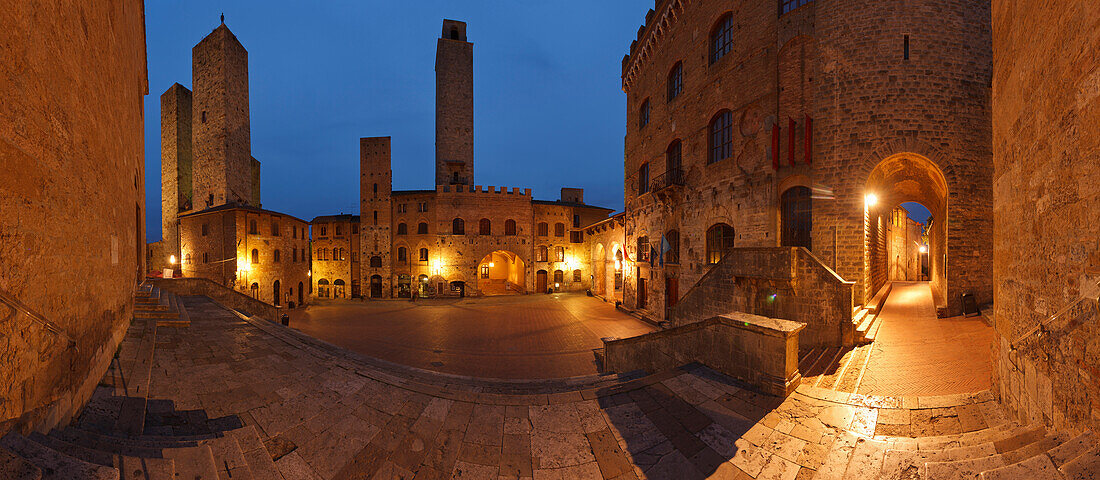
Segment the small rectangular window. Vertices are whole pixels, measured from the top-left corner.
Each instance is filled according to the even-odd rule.
[[[909,60],[910,56],[910,48],[909,35],[905,35],[903,41],[904,45],[903,47],[904,51],[903,56],[904,54],[904,60]]]

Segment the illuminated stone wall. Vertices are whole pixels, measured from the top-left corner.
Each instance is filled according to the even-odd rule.
[[[1045,1],[1031,0],[993,1],[994,74],[993,87],[994,191],[994,250],[995,306],[994,376],[998,397],[1022,418],[1064,429],[1100,428],[1100,305],[1096,304],[1100,279],[1100,161],[1100,31],[1097,27],[1100,4],[1087,0]],[[1034,331],[1041,323],[1046,327],[1043,334]]]
[[[134,289],[145,273],[145,191],[144,96],[148,93],[142,1],[91,2],[63,0],[55,2],[6,2],[0,35],[0,178],[0,290],[21,307],[0,304],[0,435],[12,429],[45,431],[66,422],[82,408],[106,370],[132,318]],[[45,328],[39,317],[56,325],[57,332]]]

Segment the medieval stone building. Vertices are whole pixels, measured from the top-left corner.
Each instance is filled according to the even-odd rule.
[[[529,189],[474,185],[473,161],[472,44],[466,40],[466,23],[446,19],[436,47],[436,168],[434,189],[393,191],[390,157],[391,137],[360,138],[360,216],[320,216],[312,223],[314,295],[321,297],[348,297],[389,298],[396,297],[486,295],[587,290],[593,278],[583,227],[606,218],[612,210],[584,204],[582,189],[562,188],[558,201],[534,200]],[[348,239],[358,233],[358,241]]]
[[[603,283],[620,285],[623,304],[659,319],[733,247],[805,247],[824,265],[855,285],[855,305],[866,303],[888,282],[904,255],[893,251],[886,232],[892,213],[901,202],[919,202],[932,212],[928,238],[929,277],[941,314],[959,314],[962,294],[973,294],[978,304],[992,302],[992,220],[990,104],[991,55],[988,1],[966,0],[894,3],[832,0],[728,3],[711,0],[657,0],[622,63],[622,86],[627,95],[625,163],[625,215],[618,221],[623,234],[591,246],[602,265],[619,264],[621,278]]]
[[[175,267],[186,277],[207,278],[275,305],[306,301],[309,286],[308,223],[294,217],[260,208],[260,162],[251,156],[247,51],[223,22],[192,49],[193,91],[177,83],[172,85],[161,97],[162,241],[150,246],[150,265]]]

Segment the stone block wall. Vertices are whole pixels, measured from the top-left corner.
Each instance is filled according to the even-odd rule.
[[[312,251],[311,276],[313,297],[330,298],[349,298],[353,297],[352,282],[358,278],[352,270],[352,258],[361,255],[357,249],[359,242],[353,242],[363,229],[355,233],[353,226],[359,227],[359,216],[341,215],[316,217],[310,224],[312,242],[310,247]],[[334,284],[338,279],[344,286],[341,292],[335,289]],[[324,292],[320,288],[322,279],[325,283]],[[343,256],[338,253],[342,248]],[[361,254],[367,255],[368,251]]]
[[[847,346],[853,344],[855,327],[851,321],[852,314],[853,282],[843,280],[805,249],[788,247],[734,248],[698,282],[693,286],[669,312],[670,323],[674,326],[690,325],[721,314],[735,311],[802,322],[807,326],[799,338],[802,349],[823,346]]]
[[[770,318],[738,312],[714,316],[701,322],[625,339],[604,341],[604,366],[607,371],[625,372],[641,369],[653,372],[665,370],[696,362],[755,386],[765,393],[781,397],[789,396],[800,383],[801,375],[798,369],[799,334],[805,325],[797,322]]]
[[[161,95],[161,175],[162,243],[157,262],[167,262],[163,257],[170,254],[180,258],[178,223],[177,218],[179,212],[192,209],[192,120],[191,116],[192,92],[176,82]]]
[[[448,185],[453,183],[474,185],[473,127],[473,44],[467,41],[466,23],[445,19],[441,36],[437,41],[436,64],[436,168],[435,185]],[[459,180],[455,182],[455,173]]]
[[[364,288],[363,296],[368,297],[372,296],[369,290],[373,278],[382,280],[380,298],[391,298],[396,284],[392,279],[392,202],[391,141],[390,137],[360,138],[360,170],[361,180],[360,189],[361,233],[356,246],[362,248],[361,279],[358,274],[354,277],[357,282],[361,281]],[[370,265],[369,259],[373,256],[381,257],[381,264],[375,268]]]
[[[82,408],[103,375],[132,317],[134,289],[145,273],[144,95],[148,93],[142,1],[126,0],[108,3],[63,0],[58,2],[8,2],[0,31],[0,140],[0,264],[0,294],[9,299],[0,303],[0,434],[13,429],[44,431],[66,422]],[[53,323],[61,333],[50,332],[36,316]]]
[[[193,207],[197,210],[229,203],[249,204],[253,197],[251,156],[247,52],[230,30],[222,23],[193,48],[192,116],[194,192]]]
[[[202,278],[177,278],[173,279],[154,279],[150,281],[162,290],[171,292],[183,296],[205,296],[224,306],[250,315],[254,315],[269,321],[278,322],[282,310],[268,303],[255,299],[250,296],[218,284],[208,279]]]
[[[995,340],[993,348],[995,390],[1002,401],[1022,417],[1064,429],[1100,428],[1100,316],[1096,302],[1100,277],[1100,224],[1096,221],[1100,206],[1100,76],[1100,4],[1090,1],[994,0],[993,9],[994,75],[993,79],[994,215]],[[1026,335],[1042,324],[1046,326],[1043,334]]]

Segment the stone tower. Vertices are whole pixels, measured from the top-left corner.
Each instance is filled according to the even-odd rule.
[[[251,204],[253,200],[253,169],[250,145],[250,132],[247,51],[223,22],[193,48],[193,88],[192,131],[194,144],[193,195],[193,207],[198,210],[227,203]]]
[[[466,24],[460,21],[444,20],[441,38],[437,41],[436,74],[436,185],[464,184],[472,186],[474,181],[473,152],[473,72],[472,43],[466,41]]]
[[[192,191],[192,92],[176,82],[161,95],[161,140],[162,212],[162,229],[164,253],[181,259],[180,252],[177,216],[179,212],[191,209]]]
[[[364,297],[372,298],[376,295],[383,299],[391,297],[391,185],[390,137],[371,137],[360,139],[361,158],[361,192],[360,237],[362,284]],[[373,257],[378,257],[379,261],[372,262]]]

